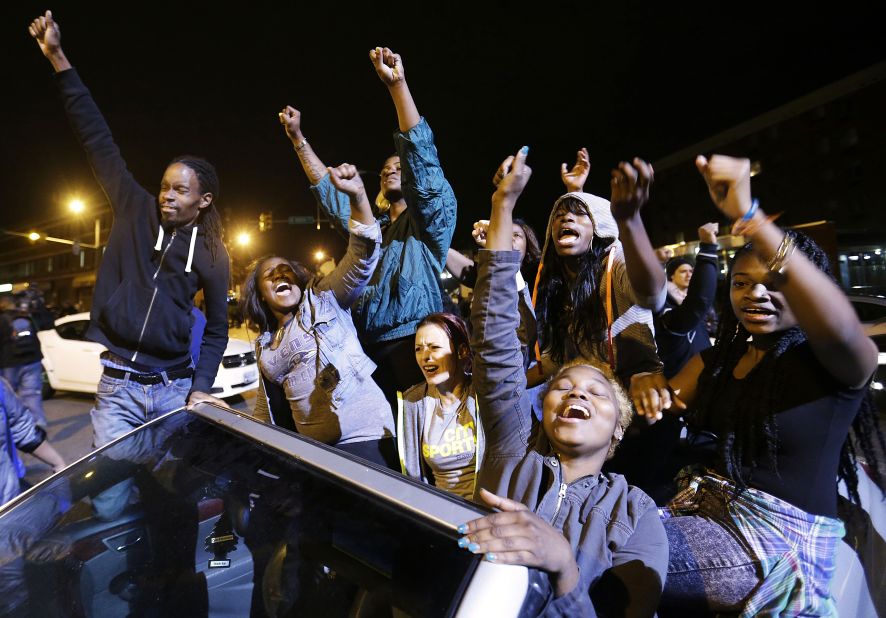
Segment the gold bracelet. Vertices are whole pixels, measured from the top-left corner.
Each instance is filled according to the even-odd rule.
[[[783,274],[792,255],[796,247],[795,242],[786,232],[773,258],[768,261],[766,265],[769,271],[778,274]]]

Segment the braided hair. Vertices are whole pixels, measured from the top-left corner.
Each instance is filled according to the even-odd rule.
[[[538,283],[538,292],[535,310],[538,323],[541,327],[539,334],[540,350],[548,352],[553,361],[559,365],[570,359],[566,345],[570,341],[580,342],[579,348],[586,346],[592,349],[599,358],[607,359],[606,336],[607,327],[605,307],[600,293],[606,253],[615,238],[601,238],[595,236],[590,248],[587,252],[578,257],[574,282],[570,282],[565,261],[556,252],[553,242],[548,242]],[[587,208],[579,199],[567,198],[562,200],[560,206],[575,214],[588,214]]]
[[[212,197],[211,203],[200,211],[197,221],[204,234],[204,245],[209,250],[213,263],[216,259],[218,247],[223,245],[223,228],[221,215],[216,205],[220,191],[219,179],[215,167],[208,161],[200,157],[189,155],[181,155],[174,158],[168,165],[179,163],[191,169],[197,177],[201,193],[211,193]]]
[[[784,392],[782,362],[786,352],[807,340],[805,333],[797,326],[784,330],[761,360],[748,374],[747,378],[757,376],[753,388],[741,388],[730,411],[723,420],[720,453],[726,472],[740,490],[747,486],[742,470],[762,465],[777,472],[776,457],[778,440],[775,414]],[[731,379],[734,369],[748,349],[750,334],[741,324],[734,311],[723,311],[712,353],[712,361],[706,365],[699,379],[697,399],[689,420],[705,425],[714,414],[715,404]],[[870,462],[876,462],[879,453],[886,452],[886,442],[877,421],[877,412],[870,389],[868,389],[841,450],[838,471],[838,479],[845,483],[851,500],[858,504],[856,464],[859,452]],[[800,232],[787,230],[797,249],[801,251],[822,271],[834,279],[827,255],[812,239]],[[731,281],[734,266],[740,257],[753,251],[749,243],[737,251],[730,264],[727,281]],[[872,464],[869,475],[880,488],[884,488],[883,480],[876,466]]]

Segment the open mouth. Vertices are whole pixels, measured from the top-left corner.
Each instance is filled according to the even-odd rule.
[[[439,366],[435,364],[424,364],[426,365],[422,365],[422,369],[425,373],[430,375],[435,373],[439,370]]]
[[[564,227],[559,230],[556,240],[559,245],[571,245],[576,243],[579,239],[579,233],[572,228]]]
[[[764,321],[776,315],[775,311],[769,309],[757,307],[746,307],[742,309],[742,313],[748,321]]]
[[[281,281],[276,284],[274,290],[277,295],[283,294],[287,294],[292,291],[292,287],[290,283],[285,281]]]
[[[558,418],[561,419],[589,420],[591,417],[591,413],[589,409],[583,406],[576,404],[569,404],[562,409],[558,414]]]

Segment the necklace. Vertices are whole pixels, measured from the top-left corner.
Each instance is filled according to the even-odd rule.
[[[286,330],[291,321],[294,316],[290,315],[288,319],[276,330],[272,338],[270,346],[272,350],[276,350],[279,346],[283,339]]]

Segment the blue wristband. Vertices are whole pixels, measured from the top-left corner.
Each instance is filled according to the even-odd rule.
[[[759,204],[759,200],[755,198],[752,201],[751,206],[741,219],[744,222],[748,222],[752,219],[756,212],[758,208]]]

